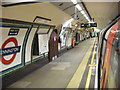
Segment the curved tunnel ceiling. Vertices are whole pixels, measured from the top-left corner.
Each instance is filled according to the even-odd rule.
[[[100,29],[102,29],[117,16],[118,16],[119,10],[119,8],[120,2],[89,2],[87,1],[86,3],[86,0],[83,0],[84,3],[91,17],[94,18],[95,22],[97,22],[99,30]],[[74,17],[75,12],[75,8],[73,3],[69,0],[69,2],[62,2],[64,0],[61,0],[61,2],[52,2],[51,3],[62,10],[63,11],[73,17]],[[78,11],[77,12],[78,18],[82,24],[82,22],[87,22],[87,21],[83,15]],[[32,1],[36,1],[40,3],[40,1],[38,0],[30,0]],[[7,4],[9,3],[10,5],[10,2],[5,3],[5,2],[2,4]]]
[[[119,10],[119,7],[120,3],[118,2],[85,2],[83,3],[87,6],[86,7],[88,10],[90,14],[98,24],[98,28],[101,29],[102,29],[110,22],[116,17],[118,16],[120,8]]]
[[[66,13],[73,17],[74,17],[75,13],[76,15],[77,13],[78,19],[81,23],[83,22],[87,22],[87,21],[84,16],[80,13],[81,12],[77,10],[76,14],[75,11],[75,6],[74,8],[75,5],[71,2],[51,2],[51,3]]]
[[[94,18],[94,21],[97,22],[98,26],[97,28],[101,30],[102,29],[110,22],[116,17],[118,16],[119,12],[119,8],[120,2],[84,2],[85,5],[87,9],[88,10],[91,17],[92,18]],[[61,2],[63,3],[59,2],[55,2],[51,3],[53,4],[65,12],[73,17],[75,13],[75,9],[73,4],[71,3],[73,2]],[[87,22],[87,21],[80,12],[81,11],[77,11],[77,15],[78,15],[80,21],[83,22]]]
[[[88,10],[91,17],[94,18],[95,22],[97,22],[98,26],[97,28],[100,29],[102,29],[110,22],[116,17],[118,16],[119,12],[119,5],[120,3],[118,2],[84,2],[85,5],[87,9]],[[68,2],[65,2],[61,4],[61,2],[57,2],[55,3],[56,2],[52,3],[57,6],[57,7],[61,9],[73,17],[75,13],[75,10],[72,3]],[[87,22],[87,21],[80,12],[81,11],[77,11],[78,16],[80,21],[83,22]],[[70,8],[67,8],[68,7]],[[66,8],[68,9],[65,9]]]

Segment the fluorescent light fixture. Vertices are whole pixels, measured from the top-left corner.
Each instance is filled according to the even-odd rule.
[[[2,2],[9,2],[13,3],[14,1],[14,3],[25,2],[35,1],[37,0],[2,0]]]
[[[82,10],[82,9],[78,3],[75,7],[80,11]]]
[[[72,0],[70,1],[74,4],[76,4],[78,5],[74,6],[80,11],[81,11],[81,12],[88,21],[90,22],[89,18],[87,16],[84,11],[83,11],[81,6],[78,4],[77,4],[77,1],[78,0]]]
[[[88,20],[89,20],[88,16],[85,14],[84,13],[84,17]]]
[[[88,19],[87,19],[89,23],[90,21],[89,17]]]
[[[84,15],[85,15],[85,13],[82,9],[81,13]]]
[[[87,15],[85,13],[84,16],[90,23],[90,21]]]
[[[87,20],[90,18],[86,17]]]
[[[90,18],[86,17],[87,20]]]
[[[84,14],[84,17],[87,18],[87,16],[88,15]]]
[[[75,0],[70,0],[74,3],[72,4],[77,4],[77,1]]]

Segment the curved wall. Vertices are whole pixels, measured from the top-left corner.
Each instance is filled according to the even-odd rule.
[[[71,16],[69,16],[69,15],[65,13],[61,10],[55,6],[53,5],[49,2],[44,2],[42,3],[36,3],[24,5],[20,5],[8,7],[2,7],[2,14],[3,16],[1,17],[6,18],[8,18],[20,20],[28,21],[32,22],[36,16],[39,16],[51,19],[52,21],[51,20],[50,24],[53,24],[57,26],[63,23],[67,20],[71,18]]]

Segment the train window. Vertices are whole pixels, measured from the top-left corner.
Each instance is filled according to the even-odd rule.
[[[110,32],[112,27],[106,32],[105,37],[106,41],[108,38],[108,36]]]
[[[106,41],[108,38],[108,36],[110,32],[112,27],[106,32],[104,41],[103,42],[102,52],[101,59],[101,66],[103,69],[105,55],[106,49]]]
[[[119,81],[118,75],[119,77],[118,73],[119,71],[118,67],[120,60],[119,62],[120,58],[120,25],[118,30],[117,30],[113,40],[113,42],[112,46],[113,44],[112,51],[110,59],[110,66],[113,73],[113,77],[115,80],[117,88],[118,86],[118,81],[119,83],[118,79]]]
[[[104,64],[104,60],[106,49],[106,41],[104,39],[103,43],[102,52],[101,59],[101,63],[102,69]]]

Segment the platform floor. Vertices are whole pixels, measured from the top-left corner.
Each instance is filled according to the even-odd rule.
[[[91,55],[92,48],[95,41],[95,38],[91,38],[91,39],[86,40],[80,43],[80,44],[69,50],[65,53],[53,61],[48,64],[47,64],[41,68],[40,68],[16,82],[9,86],[9,88],[74,88],[76,87],[81,88],[85,88],[85,84],[88,76],[88,73],[89,67],[87,67],[90,62],[89,56]],[[73,84],[77,84],[78,85],[73,85]],[[92,88],[93,88],[93,84],[92,87],[90,86]],[[94,82],[92,82],[93,83],[94,85]]]

